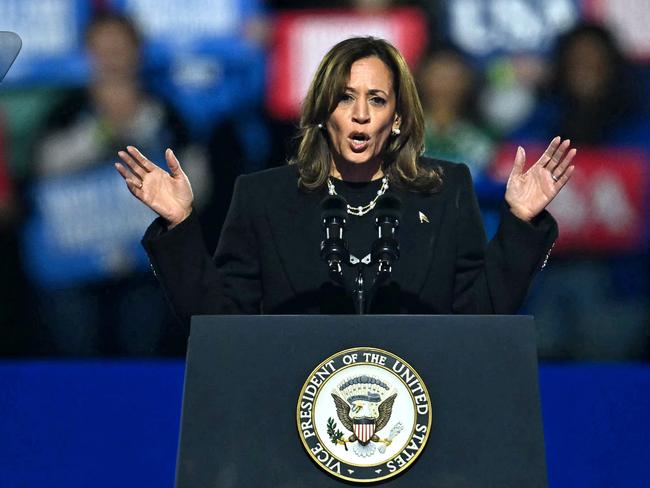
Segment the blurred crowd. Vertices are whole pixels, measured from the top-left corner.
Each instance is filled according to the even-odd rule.
[[[466,163],[474,178],[488,233],[493,232],[507,174],[517,145],[525,146],[531,160],[554,135],[570,138],[578,150],[576,188],[550,210],[560,221],[561,238],[545,269],[540,274],[523,311],[537,316],[540,355],[542,359],[650,360],[650,315],[648,259],[648,165],[650,161],[650,107],[648,65],[626,56],[614,32],[604,24],[576,19],[562,29],[543,53],[513,52],[480,60],[440,29],[449,1],[336,0],[321,1],[273,0],[246,22],[240,37],[252,54],[247,63],[261,66],[262,76],[248,86],[237,86],[232,95],[198,91],[194,107],[222,106],[221,110],[192,113],[192,105],[178,106],[176,92],[160,83],[160,61],[147,59],[147,29],[108,2],[95,1],[80,41],[89,65],[85,83],[65,85],[0,85],[0,254],[3,258],[0,279],[0,356],[122,356],[183,355],[185,345],[139,246],[139,239],[153,216],[133,201],[111,166],[118,150],[132,144],[161,165],[165,148],[173,147],[192,182],[208,248],[215,248],[237,175],[284,164],[294,147],[297,112],[278,110],[268,99],[289,96],[265,74],[286,38],[277,33],[291,15],[365,16],[377,23],[390,16],[420,19],[424,34],[409,59],[418,84],[426,118],[426,155]],[[179,70],[187,84],[201,77],[201,68]],[[397,46],[408,52],[408,35]]]

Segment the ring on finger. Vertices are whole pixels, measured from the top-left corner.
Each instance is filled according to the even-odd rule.
[[[560,178],[552,174],[551,175],[552,179],[556,182],[558,182]]]

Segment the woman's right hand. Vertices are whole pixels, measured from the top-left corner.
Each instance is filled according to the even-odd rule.
[[[130,192],[138,199],[166,220],[170,229],[179,224],[189,216],[192,210],[193,194],[189,180],[183,171],[178,160],[171,149],[166,149],[165,156],[169,172],[162,169],[150,161],[136,148],[128,145],[127,151],[119,151],[118,155],[124,164],[115,163],[116,169],[124,179]]]

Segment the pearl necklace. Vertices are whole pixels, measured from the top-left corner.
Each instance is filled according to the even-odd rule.
[[[347,204],[347,212],[352,215],[358,216],[362,216],[366,214],[371,211],[375,207],[378,200],[389,188],[388,178],[385,175],[382,179],[382,184],[378,191],[376,196],[367,204],[362,206],[354,207]],[[337,195],[337,193],[333,183],[328,176],[327,183],[329,195]]]

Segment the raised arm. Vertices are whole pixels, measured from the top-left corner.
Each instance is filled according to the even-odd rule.
[[[501,222],[493,239],[486,244],[478,204],[473,189],[469,172],[465,166],[460,166],[456,176],[457,194],[455,199],[458,209],[458,239],[453,308],[455,313],[510,314],[516,313],[522,304],[533,278],[542,266],[557,236],[557,225],[549,213],[544,210],[570,178],[574,170],[572,163],[576,150],[570,148],[570,141],[563,141],[558,137],[552,141],[544,153],[528,171],[524,172],[525,153],[522,147],[518,149],[513,168],[506,189],[506,203],[501,213]]]

